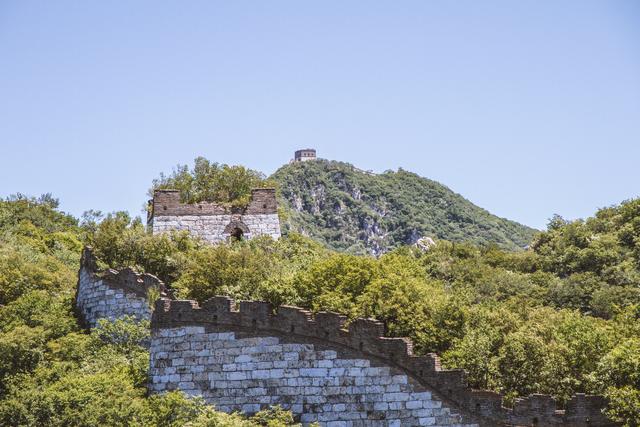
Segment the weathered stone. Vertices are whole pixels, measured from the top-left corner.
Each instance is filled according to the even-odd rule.
[[[136,274],[133,270],[127,269],[120,271],[110,270],[103,272],[98,271],[91,249],[87,247],[83,252],[78,278],[75,302],[75,306],[85,324],[89,327],[95,327],[100,319],[116,320],[125,316],[131,316],[138,320],[150,320],[152,312],[146,297],[152,288],[164,292],[164,284],[153,276],[146,274]]]
[[[229,411],[238,410],[247,413],[254,413],[274,401],[298,415],[304,423],[315,420],[326,426],[352,426],[354,420],[369,420],[373,426],[381,417],[390,425],[407,426],[436,420],[422,408],[441,405],[440,401],[436,402],[430,393],[416,390],[386,392],[401,384],[408,384],[405,375],[392,375],[389,367],[370,367],[370,361],[363,359],[339,359],[335,352],[319,351],[312,345],[300,345],[282,344],[277,337],[258,337],[234,339],[232,334],[226,335],[225,352],[242,348],[242,355],[232,355],[233,363],[214,362],[205,365],[207,372],[201,372],[200,366],[187,364],[182,352],[172,350],[183,345],[182,337],[188,336],[192,339],[200,338],[199,342],[216,341],[221,335],[216,333],[207,334],[202,329],[199,334],[194,334],[183,327],[156,334],[151,346],[153,353],[151,358],[150,383],[155,385],[176,382],[178,388],[188,391],[191,395],[202,395],[210,403]],[[380,376],[388,377],[387,385],[336,386],[351,380],[375,380]],[[274,362],[264,362],[275,355],[284,357],[292,366],[286,369],[274,368]],[[185,365],[192,372],[174,376],[167,373],[168,365]],[[244,365],[271,367],[267,369],[244,370]],[[445,416],[441,421],[441,425],[451,425],[456,419],[450,421]],[[349,368],[326,368],[336,362]],[[196,375],[201,375],[210,381],[196,382]],[[152,392],[164,391],[165,387],[149,387]],[[168,357],[170,362],[158,363]]]
[[[166,233],[175,230],[184,230],[210,243],[218,243],[226,241],[233,236],[249,239],[257,236],[268,235],[275,239],[279,238],[281,234],[274,189],[254,189],[248,206],[239,213],[216,203],[205,202],[190,204],[180,203],[180,196],[178,190],[155,190],[153,199],[150,203],[151,208],[148,220],[148,225],[154,234]]]

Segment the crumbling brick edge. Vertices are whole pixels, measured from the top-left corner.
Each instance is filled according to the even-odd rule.
[[[167,299],[173,298],[172,294],[162,281],[154,275],[146,273],[139,273],[130,267],[119,270],[109,268],[101,271],[98,266],[98,261],[90,246],[85,246],[82,252],[78,274],[78,282],[74,299],[74,311],[77,317],[80,321],[83,327],[88,328],[88,324],[82,312],[78,307],[78,303],[81,275],[83,271],[89,274],[97,280],[102,280],[102,283],[113,289],[119,289],[125,292],[125,294],[130,293],[142,298],[148,299],[155,294],[160,298]]]
[[[148,202],[149,208],[147,222],[151,222],[154,217],[191,215],[192,216],[232,214],[243,215],[278,214],[277,206],[276,191],[274,188],[253,188],[251,192],[250,200],[247,206],[233,208],[214,202],[182,203],[180,199],[180,191],[173,189],[159,189],[154,191],[153,198]]]

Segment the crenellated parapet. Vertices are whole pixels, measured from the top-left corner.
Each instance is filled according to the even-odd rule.
[[[167,290],[163,282],[153,275],[145,273],[138,273],[129,267],[119,270],[112,269],[100,270],[97,260],[90,247],[84,247],[82,254],[75,300],[75,306],[84,323],[90,327],[95,327],[98,320],[104,318],[114,320],[124,316],[129,315],[141,320],[149,320],[151,316],[151,304],[156,298],[168,297]]]
[[[81,258],[81,271],[84,270],[95,279],[103,280],[109,287],[118,289],[135,294],[139,296],[146,297],[152,289],[159,291],[159,297],[167,297],[167,289],[164,283],[154,275],[147,273],[139,273],[129,267],[118,270],[109,268],[104,270],[99,270],[97,259],[90,246],[86,246],[83,250]]]
[[[550,396],[536,394],[516,400],[512,408],[503,407],[503,396],[495,392],[469,389],[464,370],[443,370],[437,354],[415,355],[410,339],[385,336],[385,324],[373,319],[348,320],[346,316],[328,312],[313,313],[297,307],[285,306],[275,307],[268,303],[256,301],[234,301],[227,297],[215,297],[203,302],[170,299],[163,283],[153,275],[136,272],[129,268],[100,270],[91,248],[86,247],[82,255],[76,298],[77,311],[88,326],[94,327],[101,318],[116,319],[129,314],[139,319],[151,319],[150,364],[149,391],[154,393],[177,389],[193,395],[200,395],[221,410],[252,413],[275,403],[289,409],[304,423],[318,422],[322,425],[359,426],[382,425],[501,426],[560,426],[581,427],[614,426],[601,412],[606,405],[603,397],[577,394],[561,410]]]
[[[314,313],[300,308],[288,306],[275,307],[266,302],[248,301],[235,302],[227,297],[216,297],[199,304],[195,301],[161,299],[157,301],[151,322],[152,334],[158,336],[163,331],[184,328],[197,327],[210,334],[232,332],[241,337],[278,337],[286,342],[307,343],[341,352],[348,356],[370,360],[374,363],[396,369],[408,378],[461,413],[467,419],[485,426],[505,425],[514,426],[610,426],[615,425],[601,413],[607,402],[601,397],[576,394],[562,410],[558,408],[554,399],[549,396],[536,394],[516,400],[513,408],[503,407],[503,398],[500,394],[488,391],[469,389],[464,370],[443,370],[436,354],[421,356],[414,355],[411,341],[406,338],[384,337],[385,327],[381,322],[371,319],[358,319],[348,322],[346,317],[335,313],[325,312]]]

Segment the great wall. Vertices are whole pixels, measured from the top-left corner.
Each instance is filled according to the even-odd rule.
[[[384,324],[370,319],[356,319],[347,324],[347,319],[339,314],[322,312],[313,314],[301,308],[284,306],[276,308],[265,302],[247,301],[235,302],[223,296],[202,302],[173,300],[161,281],[149,274],[139,274],[130,269],[100,271],[90,248],[84,248],[80,267],[76,303],[78,314],[87,326],[94,326],[99,318],[114,319],[127,315],[151,322],[149,393],[159,393],[169,390],[181,390],[190,395],[199,395],[220,410],[228,412],[238,411],[250,414],[276,404],[293,412],[304,426],[314,421],[324,426],[412,426],[423,425],[467,427],[476,426],[539,426],[602,427],[615,425],[601,413],[606,403],[602,397],[577,394],[561,410],[552,397],[535,394],[515,401],[513,408],[505,408],[498,393],[468,389],[464,371],[442,369],[436,355],[415,356],[409,339],[384,337]]]
[[[301,308],[286,306],[274,307],[268,303],[255,301],[233,301],[226,297],[218,297],[202,302],[173,299],[169,289],[153,275],[137,273],[131,269],[101,271],[90,248],[85,248],[81,259],[75,305],[79,318],[88,327],[95,327],[100,319],[114,320],[126,316],[151,322],[150,358],[148,391],[154,394],[178,389],[191,396],[201,396],[220,411],[252,414],[275,404],[290,410],[304,426],[314,422],[330,427],[388,426],[417,426],[421,425],[471,427],[506,426],[537,426],[603,427],[615,425],[601,413],[607,402],[601,397],[577,394],[560,410],[551,396],[537,394],[516,400],[512,408],[503,407],[503,396],[493,392],[469,389],[464,371],[442,369],[437,354],[413,355],[411,340],[386,337],[384,324],[372,319],[356,319],[349,322],[345,316],[326,312],[312,313]],[[249,239],[261,235],[280,238],[275,189],[253,189],[248,207],[235,210],[215,203],[181,203],[178,190],[156,190],[150,203],[148,226],[153,234],[181,230],[212,244],[234,239]],[[316,159],[314,149],[296,151],[294,161],[307,161]]]

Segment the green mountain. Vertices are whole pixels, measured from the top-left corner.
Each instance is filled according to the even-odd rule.
[[[381,254],[400,245],[414,243],[423,236],[454,241],[469,241],[479,244],[495,244],[502,248],[513,250],[525,247],[531,240],[536,230],[513,221],[498,217],[479,207],[439,183],[400,169],[396,172],[390,171],[378,174],[363,171],[347,163],[323,160],[287,164],[282,167],[270,178],[278,182],[280,188],[281,204],[286,212],[286,218],[283,225],[284,229],[300,232],[323,242],[331,248],[357,253]]]

